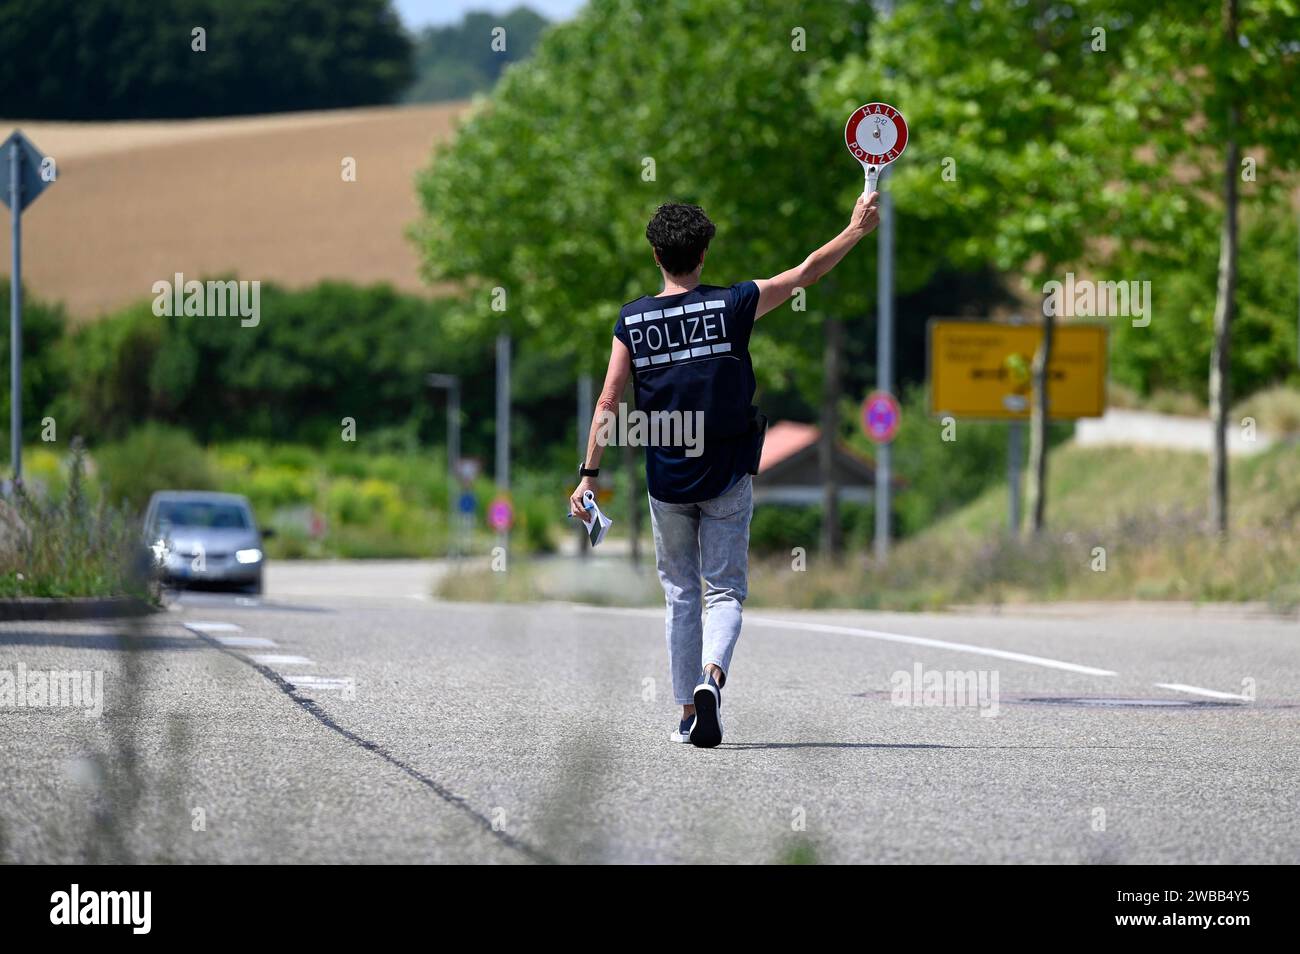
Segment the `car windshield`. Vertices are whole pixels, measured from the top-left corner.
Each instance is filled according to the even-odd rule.
[[[243,529],[251,528],[251,523],[247,510],[239,504],[209,501],[164,501],[159,504],[156,520],[158,526]]]

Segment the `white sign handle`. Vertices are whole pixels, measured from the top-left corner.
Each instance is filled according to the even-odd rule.
[[[869,197],[872,193],[877,191],[878,176],[883,167],[872,164],[864,165],[866,179],[865,186],[864,197]]]

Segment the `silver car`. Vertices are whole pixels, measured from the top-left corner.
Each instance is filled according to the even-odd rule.
[[[263,538],[271,533],[259,530],[249,501],[241,495],[199,491],[158,491],[151,497],[144,520],[145,543],[150,548],[153,563],[165,583],[240,587],[254,593],[262,592],[264,557]]]

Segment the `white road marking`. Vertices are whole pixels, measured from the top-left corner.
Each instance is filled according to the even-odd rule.
[[[278,645],[274,641],[267,638],[246,636],[216,636],[217,641],[223,645],[232,648],[274,648]]]
[[[352,685],[354,680],[347,678],[313,676],[315,675],[285,675],[285,679],[296,687],[315,689],[343,689]]]
[[[226,622],[206,621],[191,621],[184,623],[187,628],[198,631],[207,633],[216,632],[239,632],[242,628],[235,624]]]
[[[745,615],[744,624],[806,632],[831,633],[975,654],[1090,675],[1103,676],[1118,675],[1114,671],[1038,656],[970,644],[837,625],[774,619]],[[586,611],[662,617],[662,611],[616,608],[583,607]]]
[[[1230,699],[1246,701],[1251,701],[1248,696],[1177,683],[1155,683],[1156,687],[1219,699]]]
[[[1090,675],[1103,676],[1115,676],[1117,672],[1049,658],[969,644],[828,624],[808,623],[748,617],[746,623],[794,630],[832,633],[969,653]]]
[[[264,654],[250,656],[257,663],[269,666],[287,665],[317,665],[314,661],[301,655],[283,654]]]

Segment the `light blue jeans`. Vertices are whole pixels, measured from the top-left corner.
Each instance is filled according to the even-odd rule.
[[[712,664],[729,674],[732,655],[741,630],[743,600],[747,597],[747,561],[750,523],[753,509],[751,476],[747,474],[723,495],[698,503],[676,504],[649,497],[658,573],[666,598],[666,641],[676,704],[692,704],[694,690],[706,665]],[[702,620],[703,607],[707,607],[707,617]]]

